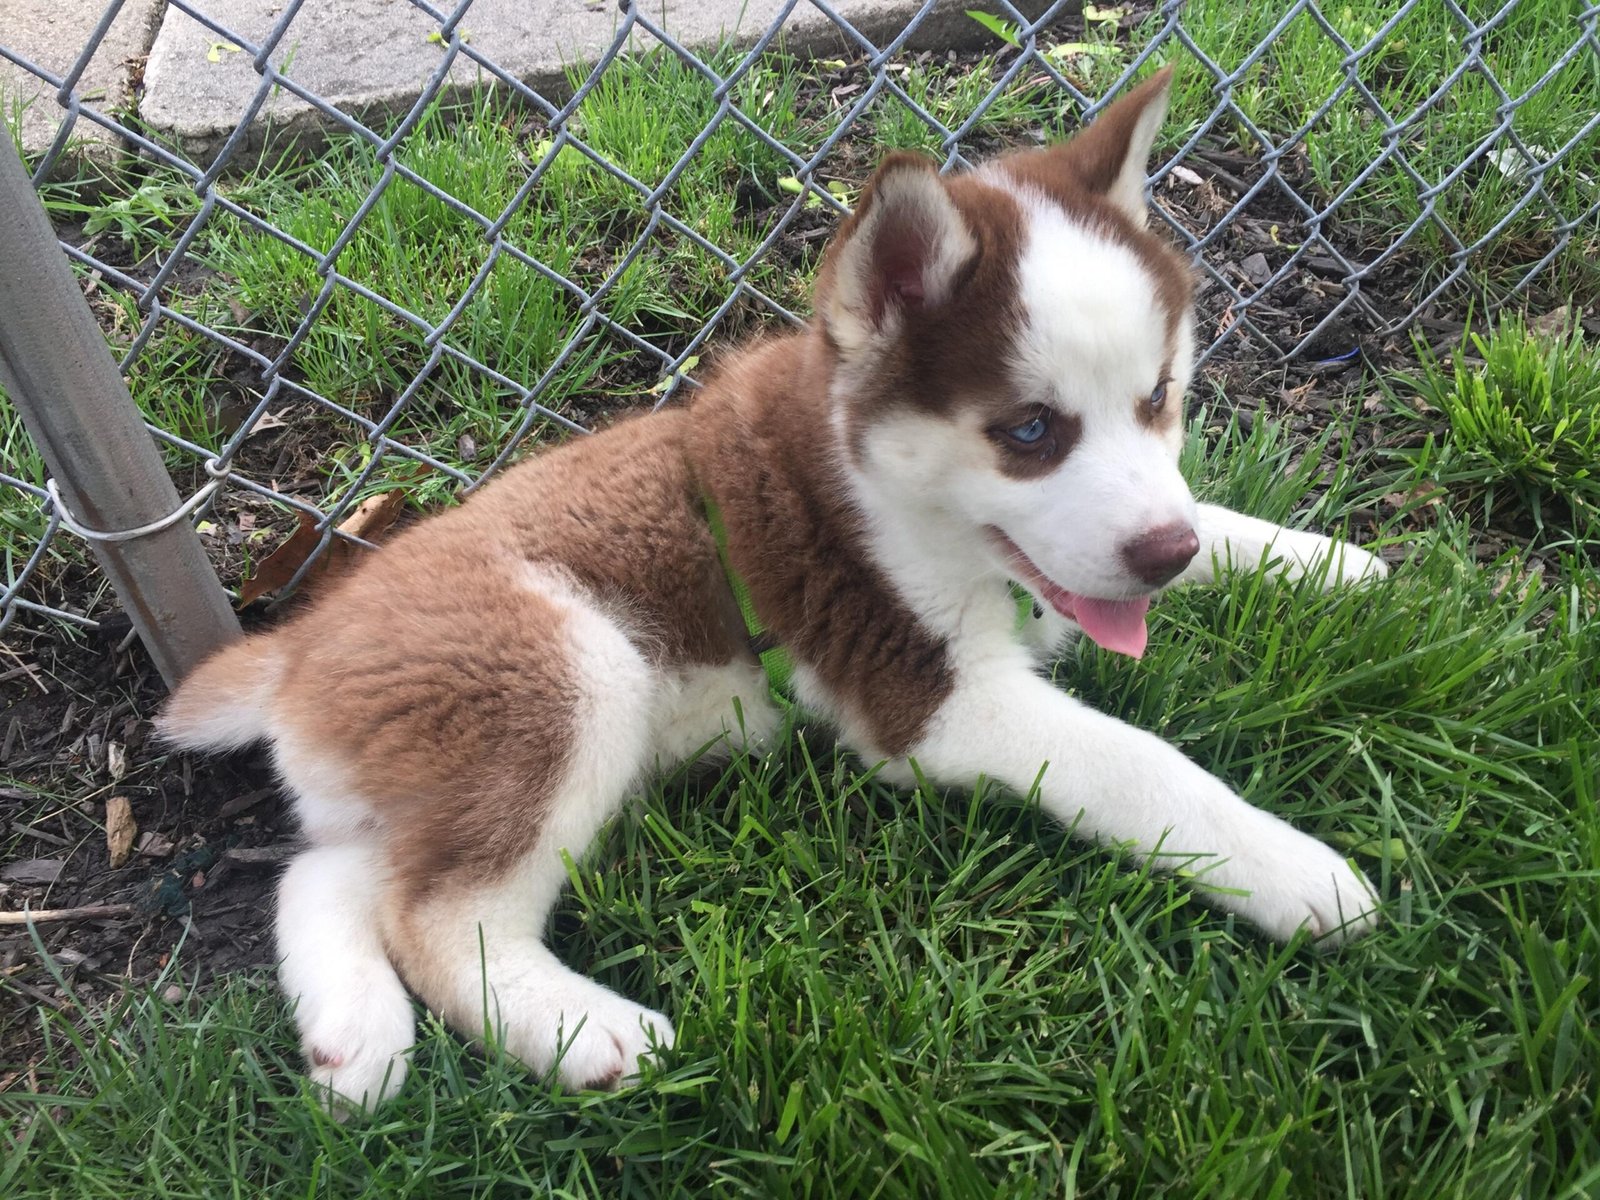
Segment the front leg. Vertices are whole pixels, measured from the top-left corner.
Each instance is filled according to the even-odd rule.
[[[997,667],[982,677],[963,679],[952,692],[912,756],[925,776],[947,785],[972,786],[981,775],[1026,794],[1038,779],[1042,807],[1075,832],[1107,843],[1126,844],[1159,867],[1190,873],[1206,901],[1237,913],[1274,937],[1286,941],[1302,926],[1332,942],[1361,935],[1376,923],[1371,884],[1335,851],[1249,803],[1161,739],[1091,709],[1025,670]]]
[[[1389,569],[1383,561],[1364,549],[1307,531],[1293,530],[1212,504],[1198,505],[1199,552],[1173,583],[1214,581],[1219,571],[1231,569],[1253,570],[1268,554],[1278,560],[1278,570],[1290,581],[1318,571],[1325,560],[1333,559],[1325,579],[1327,587],[1385,578]]]

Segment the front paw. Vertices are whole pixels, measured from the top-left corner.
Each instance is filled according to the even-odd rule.
[[[1279,570],[1286,579],[1294,581],[1308,576],[1326,590],[1387,578],[1389,571],[1388,565],[1371,552],[1350,544],[1308,531],[1283,529],[1278,531],[1269,548],[1269,553],[1279,560]]]
[[[1327,581],[1328,587],[1353,585],[1386,579],[1390,571],[1388,564],[1371,552],[1346,543],[1337,543],[1332,553],[1334,560]]]
[[[1369,933],[1377,923],[1377,897],[1371,882],[1334,850],[1275,818],[1262,814],[1266,823],[1251,832],[1245,849],[1210,868],[1198,867],[1193,876],[1206,900],[1240,915],[1278,941],[1288,941],[1303,928],[1326,949]]]

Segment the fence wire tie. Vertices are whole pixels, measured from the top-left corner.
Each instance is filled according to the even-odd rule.
[[[172,512],[158,519],[133,529],[114,531],[103,531],[90,528],[77,518],[65,503],[54,476],[45,482],[46,490],[63,526],[76,535],[90,542],[119,543],[138,539],[159,533],[189,516],[210,500],[223,485],[225,478],[216,477],[197,490],[190,498]]]

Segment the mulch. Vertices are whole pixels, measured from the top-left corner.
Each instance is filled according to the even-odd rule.
[[[151,739],[151,719],[166,692],[138,641],[128,645],[111,619],[96,634],[69,640],[54,631],[19,631],[0,660],[13,664],[0,687],[0,792],[0,912],[109,908],[115,915],[46,921],[32,927],[0,924],[0,1090],[31,1060],[41,1037],[35,1009],[82,1005],[92,1012],[110,1008],[131,984],[145,984],[169,972],[168,987],[186,991],[220,972],[268,967],[274,961],[268,919],[276,867],[292,849],[292,826],[262,753],[210,760],[169,754]],[[126,797],[137,827],[132,855],[112,869],[106,835],[107,800]]]

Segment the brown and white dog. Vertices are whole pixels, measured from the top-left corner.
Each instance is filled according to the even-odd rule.
[[[1321,565],[1332,583],[1384,575],[1371,554],[1194,501],[1176,466],[1195,343],[1187,262],[1145,228],[1144,167],[1167,102],[1166,71],[1129,93],[1074,139],[944,179],[918,156],[889,155],[827,253],[809,326],[734,354],[686,410],[655,412],[533,457],[462,506],[413,527],[287,625],[228,647],[194,671],[165,708],[161,729],[179,747],[221,749],[268,739],[308,843],[282,877],[276,921],[282,970],[314,1081],[349,1101],[372,1103],[400,1086],[415,1025],[407,989],[469,1037],[493,1030],[511,1055],[574,1086],[613,1085],[674,1037],[669,1021],[567,968],[542,941],[564,874],[562,852],[578,856],[646,773],[685,759],[724,734],[761,738],[780,720],[707,524],[707,500],[721,509],[729,557],[767,628],[794,657],[793,695],[890,779],[970,786],[981,776],[1027,793],[1075,831],[1193,871],[1217,903],[1283,940],[1303,927],[1331,941],[1373,926],[1372,888],[1338,853],[1252,806],[1161,739],[1092,710],[1042,679],[1038,669],[1078,630],[1112,651],[1142,654],[1149,597],[1161,587],[1272,558],[1291,576]],[[1011,580],[1041,603],[1020,629]]]

